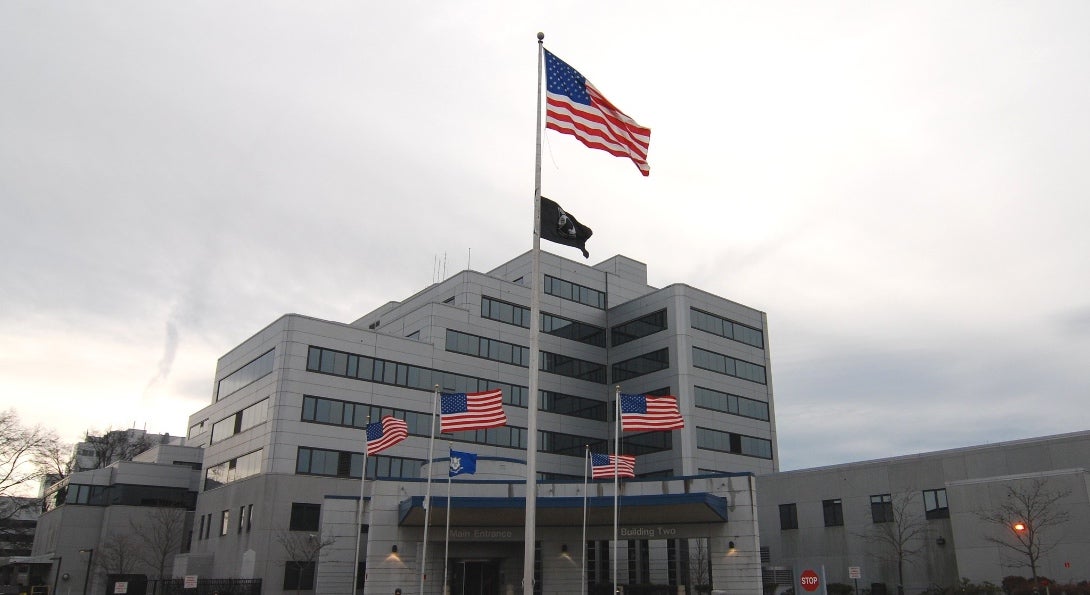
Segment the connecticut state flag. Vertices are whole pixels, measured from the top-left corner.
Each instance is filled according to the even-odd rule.
[[[473,453],[456,451],[451,448],[449,458],[450,462],[449,477],[453,477],[462,474],[475,474],[477,459],[477,454]]]

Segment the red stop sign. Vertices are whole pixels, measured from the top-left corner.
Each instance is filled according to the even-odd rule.
[[[810,592],[816,591],[820,584],[820,579],[815,571],[808,569],[802,572],[800,576],[800,583],[803,590]]]

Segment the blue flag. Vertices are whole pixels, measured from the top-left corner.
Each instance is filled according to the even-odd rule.
[[[465,452],[455,451],[450,449],[450,462],[449,477],[453,477],[462,474],[475,474],[477,458],[477,454]]]

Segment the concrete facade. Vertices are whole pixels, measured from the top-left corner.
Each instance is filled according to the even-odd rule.
[[[493,386],[504,386],[507,428],[442,436],[456,448],[515,465],[525,460],[526,394],[529,370],[522,351],[528,343],[528,320],[517,319],[530,302],[530,254],[525,254],[487,273],[463,271],[400,302],[391,302],[347,325],[293,314],[280,318],[219,359],[213,403],[190,417],[187,445],[204,447],[205,480],[197,506],[191,551],[176,562],[175,574],[263,579],[263,593],[293,592],[297,567],[288,555],[302,531],[292,531],[293,512],[320,505],[321,528],[307,530],[316,542],[335,538],[320,554],[313,570],[320,593],[351,593],[344,551],[352,542],[350,510],[358,503],[363,410],[375,420],[388,413],[409,420],[410,437],[367,464],[379,466],[367,514],[383,521],[366,523],[367,593],[377,593],[411,573],[422,536],[412,522],[389,515],[422,494],[435,383],[447,392],[472,392]],[[708,483],[709,494],[719,493],[709,478],[777,470],[770,364],[764,313],[685,285],[649,287],[645,265],[619,255],[592,267],[542,252],[542,312],[556,331],[539,336],[544,360],[539,389],[551,393],[539,412],[538,491],[575,497],[586,469],[584,444],[604,453],[613,430],[611,409],[617,383],[625,393],[667,392],[677,396],[687,427],[679,431],[626,435],[622,451],[638,455],[636,475],[657,480],[626,482],[624,490],[668,495]],[[716,587],[740,594],[759,589],[759,561],[753,519],[733,510],[717,527],[703,522],[697,531],[708,545]],[[538,529],[547,578],[541,586],[549,593],[570,592],[571,583],[554,584],[546,551],[567,544],[571,553],[580,550],[566,527]],[[496,544],[506,585],[521,593],[521,527],[509,529],[511,545]],[[524,496],[524,474],[516,481],[454,483],[460,489],[497,498]],[[729,328],[726,334],[694,329],[694,308]],[[395,540],[405,569],[380,572]],[[731,502],[754,498],[751,480],[732,486]],[[483,303],[497,304],[517,318],[500,320],[484,315]],[[625,343],[608,339],[617,327],[628,329]],[[698,386],[705,398],[723,403],[698,408]],[[443,543],[443,532],[429,536],[429,549]],[[676,558],[673,571],[656,578],[679,581]],[[746,342],[725,336],[731,327],[747,337]],[[660,565],[666,567],[667,548],[659,543]],[[440,582],[430,581],[424,592],[439,593]],[[653,322],[624,326],[650,314]],[[402,585],[403,594],[418,592],[416,585]],[[697,512],[707,505],[684,503]],[[479,520],[462,519],[468,528]]]
[[[1090,431],[1068,434],[759,476],[759,502],[760,543],[767,549],[766,576],[796,574],[801,561],[824,566],[829,582],[852,584],[847,569],[859,566],[863,576],[859,586],[881,583],[893,594],[899,582],[895,554],[876,535],[899,524],[911,533],[904,542],[904,549],[918,552],[905,557],[904,592],[916,594],[933,585],[950,586],[965,578],[999,584],[1005,575],[1031,576],[1025,557],[993,540],[1015,545],[1012,531],[981,519],[1004,504],[1009,492],[1025,493],[1039,481],[1044,493],[1066,493],[1052,509],[1067,516],[1065,521],[1041,537],[1048,550],[1042,555],[1037,573],[1057,581],[1075,583],[1090,578],[1090,504],[1086,466],[1090,458]],[[901,521],[876,523],[871,497],[888,496]],[[795,505],[798,527],[783,528],[780,507]],[[829,526],[826,510],[840,503],[842,523]]]
[[[176,537],[178,549],[184,548],[184,538],[188,533],[200,478],[202,450],[198,448],[163,444],[139,455],[134,460],[118,462],[105,468],[71,474],[46,490],[46,509],[39,519],[32,552],[35,557],[54,562],[47,584],[60,592],[83,592],[85,582],[89,592],[104,592],[106,572],[116,572],[117,558],[129,557],[131,570],[156,578],[159,570],[138,560],[140,546],[134,534],[150,527],[161,505],[169,502],[167,509],[178,512],[180,522]],[[165,575],[169,578],[172,568],[168,564]]]

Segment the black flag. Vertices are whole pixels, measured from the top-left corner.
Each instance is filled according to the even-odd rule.
[[[540,225],[540,237],[546,240],[578,248],[582,251],[585,258],[589,258],[589,253],[585,247],[586,242],[592,235],[592,230],[578,222],[573,215],[560,207],[557,203],[542,196],[541,200]]]

